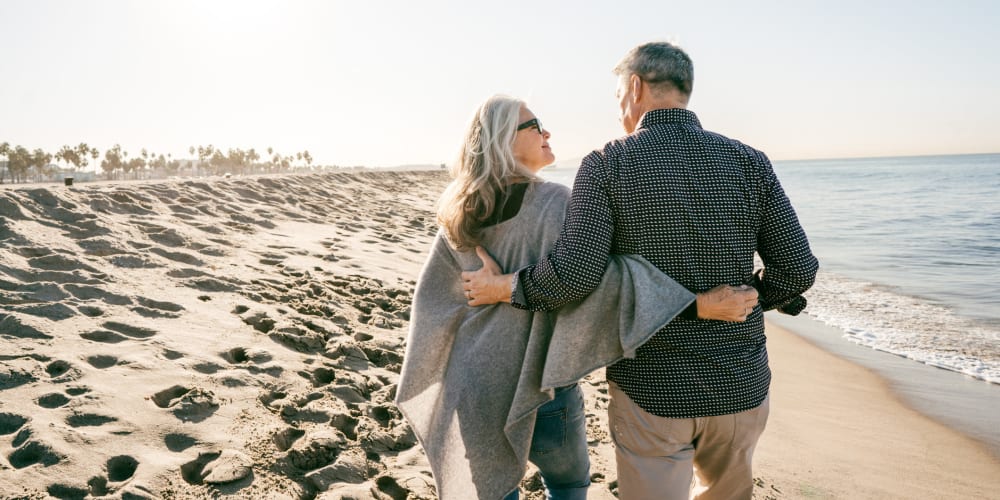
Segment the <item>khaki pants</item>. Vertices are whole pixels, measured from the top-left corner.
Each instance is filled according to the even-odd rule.
[[[690,418],[667,418],[651,415],[637,406],[614,382],[610,382],[609,425],[616,450],[619,490],[619,498],[623,500],[685,500],[692,498],[699,500],[712,500],[751,499],[753,487],[752,472],[752,455],[757,442],[764,429],[769,411],[769,397],[759,407],[740,413],[710,417]],[[691,481],[694,473],[696,480],[693,491]]]

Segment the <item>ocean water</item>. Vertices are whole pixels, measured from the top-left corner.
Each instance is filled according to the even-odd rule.
[[[1000,385],[1000,200],[1000,154],[972,155],[794,161],[775,161],[774,168],[797,213],[821,265],[816,285],[808,293],[808,315],[840,330],[846,340]],[[558,168],[542,172],[542,176],[571,186],[575,169]]]

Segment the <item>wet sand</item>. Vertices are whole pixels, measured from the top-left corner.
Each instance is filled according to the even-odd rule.
[[[771,411],[767,429],[760,442],[755,457],[755,472],[781,492],[765,495],[767,488],[758,488],[759,498],[900,499],[928,498],[969,499],[995,498],[1000,488],[1000,462],[984,445],[908,407],[884,380],[868,369],[838,357],[810,343],[799,335],[770,322],[767,327],[769,353],[773,372]]]

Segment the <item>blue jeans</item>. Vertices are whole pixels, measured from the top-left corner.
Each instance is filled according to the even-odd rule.
[[[541,406],[538,411],[533,434],[529,459],[539,470],[546,492],[546,499],[551,500],[585,500],[590,482],[590,467],[587,444],[583,394],[577,383],[572,385],[555,389],[554,399]],[[519,496],[518,491],[513,491],[504,500],[517,500]]]

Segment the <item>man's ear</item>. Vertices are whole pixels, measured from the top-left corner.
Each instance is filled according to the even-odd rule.
[[[641,93],[643,89],[643,82],[637,75],[633,74],[630,77],[629,85],[631,86],[632,96],[631,95],[633,103],[638,103],[642,97]]]

